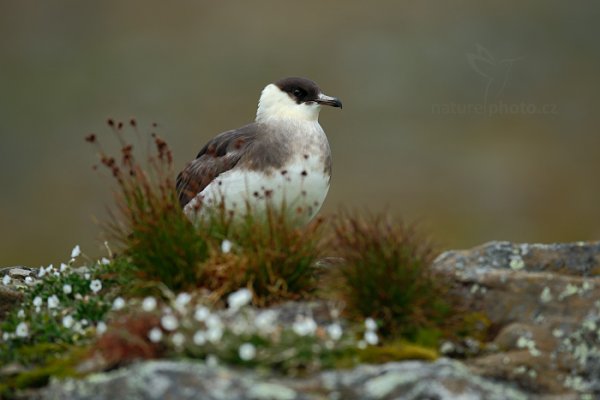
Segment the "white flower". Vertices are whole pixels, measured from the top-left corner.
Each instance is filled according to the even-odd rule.
[[[158,343],[162,338],[162,332],[159,328],[155,327],[150,330],[148,334],[148,337],[152,343]]]
[[[63,291],[65,294],[69,294],[72,293],[72,286],[69,284],[64,284],[63,287]]]
[[[60,302],[57,296],[55,295],[53,295],[49,297],[47,301],[48,308],[51,309],[57,308]]]
[[[364,341],[370,345],[376,345],[379,341],[378,336],[375,332],[371,331],[367,331],[364,335]]]
[[[9,275],[5,275],[2,279],[3,286],[4,285],[9,285],[11,283],[12,279]]]
[[[217,315],[211,314],[206,319],[205,323],[208,329],[206,336],[207,340],[213,343],[218,342],[221,338],[223,334],[223,325],[221,319]]]
[[[232,242],[226,239],[222,241],[221,245],[221,249],[223,253],[228,253],[231,251],[232,247]]]
[[[67,315],[62,318],[62,323],[64,327],[68,329],[72,328],[75,322],[74,318],[70,315]]]
[[[299,336],[305,336],[314,334],[317,328],[317,324],[312,317],[298,316],[292,327],[293,331]]]
[[[210,315],[210,311],[207,307],[203,306],[198,306],[195,311],[194,317],[197,321],[201,322],[206,320]]]
[[[334,324],[330,324],[327,328],[327,332],[330,338],[337,341],[338,340],[342,337],[343,331],[341,326],[337,323],[332,323]]]
[[[25,283],[29,285],[33,284],[34,282],[33,278],[31,276],[27,276],[25,279]]]
[[[251,291],[246,288],[242,288],[234,292],[229,295],[227,300],[229,308],[234,312],[238,310],[242,307],[248,304],[252,299],[252,295]]]
[[[25,316],[25,311],[22,309],[21,308],[18,312],[17,316],[20,318],[24,318]]]
[[[72,250],[71,254],[71,258],[75,258],[79,256],[81,254],[81,250],[79,245],[76,245]]]
[[[273,332],[277,328],[276,323],[277,316],[277,312],[270,310],[260,312],[255,319],[255,325],[258,330],[263,333],[268,334]]]
[[[66,264],[62,263],[61,262],[60,268],[60,272],[65,272],[67,268],[68,268]]]
[[[91,281],[90,285],[90,289],[91,289],[93,293],[98,293],[102,288],[102,282],[98,279]]]
[[[157,302],[155,298],[151,296],[147,296],[143,301],[142,304],[142,308],[144,311],[151,312],[151,311],[155,310],[156,306],[157,306]]]
[[[248,361],[254,359],[256,355],[256,349],[254,345],[250,343],[243,343],[239,348],[238,353],[241,360]]]
[[[187,293],[183,292],[177,295],[175,302],[175,308],[176,308],[181,311],[185,311],[185,308],[190,301],[191,299],[191,295]]]
[[[374,319],[372,318],[368,318],[366,319],[365,320],[365,326],[368,331],[376,331],[377,329],[377,325]]]
[[[194,334],[193,339],[193,343],[199,346],[200,346],[205,344],[207,340],[204,332],[199,330]]]
[[[177,347],[182,347],[185,342],[185,336],[180,332],[178,332],[174,334],[171,339],[172,343]]]
[[[119,297],[115,298],[112,305],[112,309],[115,310],[119,310],[123,309],[126,303],[124,299],[122,297]]]
[[[86,280],[90,280],[91,279],[91,275],[90,273],[86,273],[85,272],[84,277]]]
[[[165,330],[169,331],[173,331],[178,328],[179,324],[178,320],[175,316],[171,314],[166,314],[168,315],[164,315],[161,319],[161,324]]]
[[[110,264],[110,260],[105,257],[102,257],[100,261],[100,262],[102,265],[106,265]]]
[[[105,333],[107,329],[107,326],[105,322],[101,321],[97,323],[96,328],[96,333],[99,335],[101,335]]]
[[[33,301],[33,305],[37,307],[41,306],[43,302],[42,298],[40,296],[36,296]]]
[[[27,324],[28,323],[22,322],[17,325],[15,333],[17,337],[25,338],[29,336],[29,328]]]
[[[45,268],[43,267],[44,266],[40,267],[39,271],[37,276],[39,277],[37,278],[42,278],[46,273],[47,272]]]

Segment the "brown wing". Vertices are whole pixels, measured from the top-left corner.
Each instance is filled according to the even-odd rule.
[[[176,187],[179,197],[180,205],[183,207],[215,179],[218,175],[231,169],[236,165],[250,144],[253,143],[257,135],[257,126],[253,123],[238,129],[224,132],[220,134],[207,143],[199,152],[196,159],[192,161],[181,171],[177,177]]]

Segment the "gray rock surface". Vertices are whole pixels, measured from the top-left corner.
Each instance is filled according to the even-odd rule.
[[[600,394],[600,376],[591,371],[600,371],[600,243],[548,244],[514,244],[506,242],[492,242],[470,250],[445,252],[434,263],[434,268],[452,278],[461,297],[469,303],[472,310],[479,310],[486,315],[496,333],[477,356],[465,361],[475,373],[499,380],[514,382],[531,393],[566,396],[586,395],[596,399]]]
[[[203,362],[183,361],[151,361],[137,364],[115,371],[91,376],[83,380],[56,381],[40,393],[40,399],[72,399],[76,400],[109,399],[196,399],[227,400],[231,399],[248,400],[353,399],[395,399],[402,400],[435,399],[443,400],[472,399],[504,400],[509,399],[528,399],[527,395],[519,390],[474,375],[462,364],[446,359],[441,359],[433,363],[417,362],[390,363],[381,365],[363,365],[351,370],[327,371],[310,377],[294,379],[269,375],[264,375],[248,370],[238,370],[221,366],[209,366]]]

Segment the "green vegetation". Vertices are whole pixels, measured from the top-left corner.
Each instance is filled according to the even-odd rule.
[[[46,384],[49,376],[77,376],[87,372],[117,367],[139,358],[174,357],[185,356],[269,369],[295,374],[326,368],[353,366],[359,362],[383,362],[408,358],[435,359],[440,339],[472,335],[470,329],[456,323],[462,312],[449,294],[447,283],[429,269],[434,255],[431,244],[413,229],[386,216],[363,217],[346,212],[327,220],[319,219],[301,227],[281,210],[268,207],[264,215],[254,215],[249,211],[241,218],[232,218],[221,205],[194,226],[182,212],[176,195],[171,152],[164,141],[153,134],[150,154],[134,156],[134,147],[125,137],[128,130],[141,137],[133,119],[126,130],[123,123],[108,122],[121,147],[119,159],[107,155],[94,134],[86,138],[97,148],[101,162],[117,182],[116,204],[106,228],[120,255],[99,261],[85,260],[86,267],[75,268],[74,263],[83,259],[77,246],[68,265],[41,269],[37,280],[23,286],[24,299],[20,307],[11,311],[1,323],[0,363],[11,366],[15,373],[3,372],[0,376],[0,395],[10,396],[16,389]],[[294,322],[280,320],[277,307],[286,301],[303,299],[331,302],[329,321],[318,324],[311,310],[298,309]],[[318,261],[327,256],[339,256],[343,260],[328,268],[318,267]],[[476,326],[481,318],[475,318],[471,325]]]

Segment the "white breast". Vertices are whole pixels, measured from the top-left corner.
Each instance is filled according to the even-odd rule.
[[[329,154],[329,146],[321,126],[316,122],[297,124],[291,131],[287,124],[283,133],[293,146],[293,156],[282,168],[272,168],[267,171],[255,171],[239,168],[235,168],[220,175],[212,182],[193,200],[185,207],[184,212],[193,220],[206,214],[206,208],[224,203],[226,211],[232,211],[237,215],[242,215],[247,212],[249,206],[253,213],[263,213],[268,205],[278,210],[285,206],[286,212],[301,223],[307,222],[315,216],[323,204],[329,188],[330,177],[325,171],[325,161]],[[200,198],[203,204],[197,213]]]

